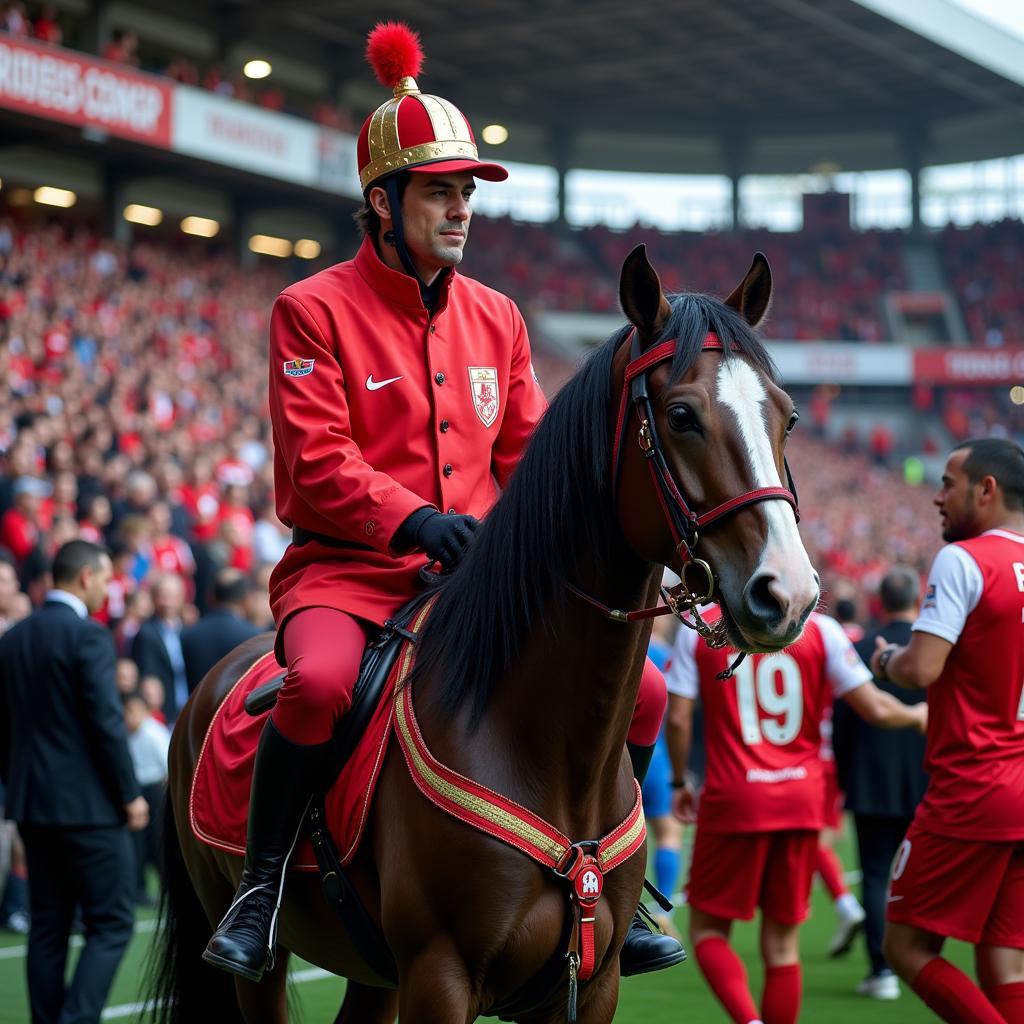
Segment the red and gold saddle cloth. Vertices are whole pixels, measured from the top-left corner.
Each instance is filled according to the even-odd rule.
[[[249,693],[278,676],[282,672],[271,651],[253,664],[232,688],[212,719],[200,753],[190,796],[190,821],[193,834],[204,843],[233,854],[244,856],[251,781],[257,744],[269,711],[254,717],[246,712],[244,702]],[[353,858],[362,837],[393,726],[395,682],[399,674],[408,673],[412,645],[407,644],[390,675],[369,726],[326,796],[324,807],[330,832],[343,866]],[[318,870],[309,840],[304,838],[289,865],[291,869],[310,871]]]

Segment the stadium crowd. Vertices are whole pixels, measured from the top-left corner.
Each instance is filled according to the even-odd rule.
[[[481,219],[474,223],[474,247],[466,262],[480,278],[522,299],[524,308],[608,312],[617,310],[618,276],[622,261],[635,245],[644,242],[667,290],[721,293],[759,249],[768,255],[776,285],[770,317],[763,327],[767,336],[792,340],[828,340],[880,342],[886,338],[879,298],[888,291],[906,288],[899,232],[832,232],[788,234],[747,231],[727,234],[663,233],[654,228],[637,226],[620,233],[598,225],[560,239],[543,226],[517,224],[507,219]]]
[[[144,596],[154,575],[168,571],[185,579],[187,599],[203,612],[213,571],[227,565],[262,579],[283,550],[287,535],[273,513],[265,360],[269,300],[288,282],[276,265],[261,265],[243,272],[228,256],[170,247],[141,242],[125,248],[84,229],[0,223],[0,369],[8,385],[0,395],[0,544],[10,552],[27,595],[38,601],[48,553],[76,534],[112,544],[116,571],[108,616],[112,622],[147,608]],[[831,573],[871,585],[880,562],[896,559],[924,568],[935,546],[927,496],[856,452],[840,459],[828,457],[823,442],[796,435],[793,460],[800,482],[806,535],[816,557]],[[557,243],[539,229],[531,229],[542,252],[555,259]],[[881,508],[889,529],[883,538],[872,535]],[[717,266],[700,283],[712,288],[717,272]],[[532,290],[533,280],[519,277],[523,289]]]
[[[162,783],[157,770],[176,712],[199,677],[189,670],[186,633],[224,611],[253,631],[271,626],[266,583],[290,536],[274,513],[266,389],[266,339],[271,298],[288,283],[286,267],[267,262],[242,270],[233,258],[213,248],[147,241],[121,246],[88,228],[0,219],[0,370],[7,385],[0,393],[0,631],[26,616],[51,588],[50,562],[58,547],[76,537],[105,543],[112,553],[114,571],[99,618],[113,630],[118,654],[117,677],[139,778],[155,801]],[[822,572],[824,607],[837,613],[844,601],[861,600],[853,615],[879,617],[875,592],[894,561],[924,573],[940,541],[929,488],[909,486],[869,442],[837,446],[806,429],[795,434],[788,452],[800,492],[803,536],[812,560]],[[542,229],[480,219],[474,227],[483,236],[467,272],[518,294],[535,294],[542,303],[568,293],[583,307],[595,299],[594,252],[614,264],[635,239],[592,232],[586,249]],[[678,263],[689,244],[658,237],[651,247],[670,287],[720,290],[750,250],[750,240],[711,239],[706,265]],[[24,930],[24,863],[15,859],[0,925]],[[159,634],[169,628],[180,634],[186,663],[165,669],[152,658]],[[564,379],[565,366],[538,352],[542,384]],[[149,830],[136,837],[139,866],[153,862],[154,836]],[[981,402],[967,416],[969,432],[1000,413]],[[615,290],[610,272],[605,281],[607,309],[614,308]],[[149,899],[142,870],[134,881],[139,901]],[[965,408],[963,396],[949,392],[949,408]],[[501,243],[508,230],[518,232],[515,245]]]
[[[902,258],[902,231],[834,231],[787,233],[748,230],[726,234],[677,232],[667,233],[639,225],[621,233],[596,225],[560,238],[544,226],[518,224],[506,218],[478,219],[474,224],[474,249],[466,258],[475,275],[520,298],[524,308],[604,312],[616,311],[618,272],[624,258],[634,246],[644,241],[667,290],[721,292],[758,249],[768,254],[776,284],[771,311],[762,329],[767,337],[791,340],[830,340],[881,343],[887,339],[880,299],[886,292],[906,290],[907,280]],[[1019,344],[1024,340],[1024,318],[1019,299],[1024,247],[1024,223],[1011,221],[959,229],[951,226],[934,236],[942,268],[962,311],[970,341],[991,347]]]
[[[978,225],[964,229],[949,227],[938,236],[938,244],[945,274],[960,303],[970,338],[977,343],[994,347],[1020,343],[1024,338],[1024,312],[1020,300],[1020,285],[1024,272],[1024,222],[1008,219],[996,224]]]

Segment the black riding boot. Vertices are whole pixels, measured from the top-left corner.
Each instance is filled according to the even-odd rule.
[[[680,942],[671,936],[651,930],[638,909],[634,917],[620,954],[620,975],[627,976],[642,974],[666,968],[682,962],[688,957]],[[633,767],[635,777],[642,784],[647,772],[654,750],[654,745],[644,746],[627,743],[627,748]]]
[[[293,849],[313,790],[325,765],[326,756],[331,744],[303,745],[292,743],[279,733],[269,719],[261,736],[256,756],[252,783],[247,835],[247,849],[242,877],[234,901],[207,945],[202,957],[206,962],[257,982],[274,961],[278,911],[283,891],[285,867]]]

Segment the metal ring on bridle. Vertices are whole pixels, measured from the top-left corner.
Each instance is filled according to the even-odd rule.
[[[704,559],[695,558],[683,564],[682,568],[681,579],[687,592],[687,603],[699,605],[709,603],[712,599],[716,584],[714,572],[708,563]],[[702,594],[690,588],[686,578],[688,571],[693,568],[701,570],[705,573],[705,589]]]

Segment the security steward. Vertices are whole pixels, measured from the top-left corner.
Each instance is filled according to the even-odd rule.
[[[278,630],[276,656],[288,673],[258,746],[253,778],[244,871],[235,899],[203,955],[208,962],[256,981],[272,961],[285,866],[337,724],[349,708],[366,639],[417,592],[425,554],[447,571],[457,566],[482,518],[505,486],[546,404],[533,370],[525,322],[510,298],[456,273],[469,231],[475,179],[504,181],[506,169],[479,159],[470,124],[458,109],[440,97],[421,93],[414,79],[423,63],[417,35],[404,25],[381,24],[370,34],[367,56],[381,82],[395,93],[363,123],[356,154],[365,203],[356,218],[364,237],[357,256],[288,287],[274,303],[270,333],[270,408],[273,427],[277,513],[293,529],[293,540],[271,579],[271,603]],[[642,775],[667,702],[664,679],[648,662],[630,735],[635,770]],[[622,953],[623,974],[655,970],[686,958],[677,940],[650,931],[637,920]]]

